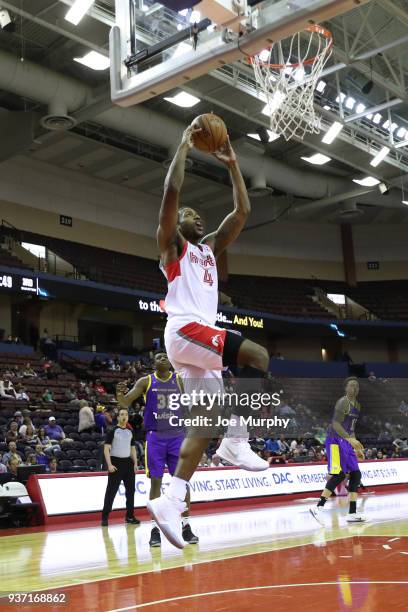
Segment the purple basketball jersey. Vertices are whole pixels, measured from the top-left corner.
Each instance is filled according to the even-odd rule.
[[[355,426],[360,414],[360,408],[358,403],[354,404],[349,400],[345,397],[346,402],[348,402],[348,408],[344,417],[341,424],[344,429],[350,436],[354,437],[355,433]],[[329,437],[339,437],[336,431],[334,430],[331,424],[328,429],[327,433]]]
[[[145,395],[144,426],[146,432],[155,431],[172,436],[181,436],[184,432],[184,428],[179,424],[179,420],[182,416],[182,412],[179,404],[180,388],[176,372],[174,372],[165,380],[160,379],[155,373],[149,375],[149,385]]]

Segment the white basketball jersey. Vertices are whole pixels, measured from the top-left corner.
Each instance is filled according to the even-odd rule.
[[[168,282],[168,290],[165,302],[165,309],[168,316],[168,325],[181,325],[195,321],[215,326],[218,303],[218,279],[216,261],[212,250],[207,244],[194,245],[186,241],[180,256],[176,261],[161,268]]]

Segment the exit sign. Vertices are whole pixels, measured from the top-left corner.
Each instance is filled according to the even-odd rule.
[[[367,262],[367,269],[370,270],[379,270],[380,265],[378,261],[369,261],[371,262]]]
[[[65,226],[72,227],[72,217],[65,215],[60,215],[60,224]]]

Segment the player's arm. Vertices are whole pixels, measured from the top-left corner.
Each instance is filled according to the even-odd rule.
[[[333,428],[339,436],[345,439],[352,445],[355,450],[360,450],[363,448],[360,442],[356,438],[352,436],[345,430],[341,424],[345,417],[347,413],[348,406],[346,398],[341,398],[336,403],[334,415],[332,423]]]
[[[215,232],[205,237],[203,241],[211,246],[215,256],[218,257],[230,244],[234,242],[241,232],[251,211],[250,201],[248,195],[247,189],[239,167],[235,153],[228,138],[228,139],[223,149],[214,153],[214,155],[218,160],[223,162],[229,169],[233,190],[234,210],[227,215]]]
[[[177,257],[183,246],[185,240],[177,229],[178,221],[179,197],[184,180],[185,172],[185,164],[188,152],[193,146],[193,134],[199,130],[190,125],[185,130],[180,144],[169,168],[164,185],[164,191],[159,216],[159,223],[157,231],[157,241],[160,252],[164,257],[164,264],[169,263]]]
[[[139,378],[131,390],[128,390],[126,383],[122,382],[118,383],[116,387],[116,397],[117,401],[122,408],[127,408],[137,399],[147,391],[149,382],[149,376],[144,376],[146,377]]]

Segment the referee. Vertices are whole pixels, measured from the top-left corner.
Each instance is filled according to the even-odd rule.
[[[122,480],[124,484],[126,493],[126,512],[125,523],[134,524],[140,524],[140,520],[134,516],[135,472],[137,469],[137,460],[134,436],[133,431],[127,427],[128,419],[128,412],[126,408],[119,409],[117,425],[106,433],[104,448],[104,455],[108,468],[108,482],[104,502],[101,525],[107,527],[109,513],[111,512],[114,500]]]

